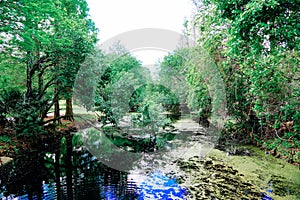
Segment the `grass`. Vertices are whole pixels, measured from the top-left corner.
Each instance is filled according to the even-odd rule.
[[[93,115],[94,117],[94,113],[90,111],[88,111],[84,108],[77,105],[73,103],[73,111],[75,116],[78,115],[86,117],[89,116]],[[66,101],[64,100],[60,100],[59,103],[60,110],[60,114],[63,115],[65,113],[66,109]],[[49,110],[48,114],[50,115],[53,115],[54,110],[54,106],[52,106],[53,107]]]

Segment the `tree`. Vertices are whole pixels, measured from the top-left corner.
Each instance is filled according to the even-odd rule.
[[[261,124],[275,128],[279,128],[281,122],[288,120],[294,120],[299,121],[294,117],[285,115],[281,107],[294,101],[295,94],[299,92],[299,87],[294,87],[299,75],[298,65],[300,59],[296,59],[300,46],[299,32],[300,26],[297,22],[300,16],[298,8],[300,4],[298,1],[291,2],[281,1],[257,1],[253,2],[237,1],[231,1],[227,2],[221,1],[215,1],[215,4],[222,18],[230,21],[230,28],[228,36],[228,51],[227,56],[235,59],[240,67],[240,71],[249,77],[249,81],[250,89],[248,95],[248,101],[250,100],[253,110],[260,119]],[[300,107],[294,104],[294,108],[287,106],[295,111],[294,115],[298,115],[296,110]],[[297,77],[290,76],[291,70]]]
[[[64,92],[63,89],[66,88],[66,82],[72,82],[72,76],[78,69],[79,63],[91,48],[95,40],[95,36],[96,30],[92,22],[88,17],[87,11],[88,11],[86,2],[74,0],[70,2],[62,0],[58,1],[20,1],[6,0],[1,2],[1,25],[2,53],[17,61],[22,66],[25,68],[26,80],[26,87],[24,95],[24,101],[20,104],[22,108],[19,118],[20,130],[32,126],[44,124],[44,120],[49,110],[58,100]],[[29,121],[34,119],[34,123]]]
[[[93,48],[96,41],[96,35],[97,31],[92,22],[88,18],[87,20],[88,14],[88,8],[86,3],[82,1],[75,1],[74,4],[70,4],[67,0],[66,5],[68,13],[66,13],[69,19],[72,15],[71,21],[72,19],[73,26],[71,30],[68,30],[69,37],[72,39],[71,51],[66,54],[64,68],[62,76],[65,78],[63,92],[64,90],[64,96],[66,99],[66,110],[64,118],[66,119],[73,120],[72,97],[74,82],[78,71],[84,61],[91,52]],[[79,12],[76,5],[81,5],[81,9]]]
[[[199,29],[199,44],[206,48],[215,59],[226,85],[227,100],[228,110],[236,123],[229,123],[228,127],[232,130],[249,136],[253,142],[259,142],[273,148],[283,143],[285,147],[299,147],[299,110],[300,106],[299,95],[299,43],[300,45],[299,35],[300,25],[296,22],[300,19],[299,7],[300,5],[298,1],[242,1],[238,0],[224,1],[215,0],[213,1],[201,1],[193,0],[198,7],[198,11],[192,21]],[[204,8],[208,8],[211,12],[202,12]],[[289,128],[286,128],[287,124],[289,124]],[[274,142],[267,142],[271,140]]]
[[[271,51],[277,48],[284,49],[299,49],[299,32],[300,26],[298,22],[300,15],[298,6],[299,4],[298,0],[287,2],[283,0],[271,1],[242,1],[238,0],[226,1],[218,1],[213,1],[213,2],[220,14],[219,16],[230,21],[230,32],[231,36],[237,36],[235,37],[229,37],[229,43],[233,51],[243,50],[242,51],[253,51],[256,53],[261,54],[264,50],[266,54],[268,49]]]
[[[136,86],[145,82],[144,76],[141,64],[137,59],[132,56],[127,52],[121,54],[111,53],[106,56],[106,62],[107,64],[102,74],[97,87],[95,99],[96,99],[95,106],[96,111],[99,111],[105,114],[105,117],[101,119],[104,124],[108,121],[117,125],[119,121],[130,109],[129,104],[130,97],[134,91]]]
[[[177,95],[180,99],[181,104],[186,104],[190,110],[198,112],[198,116],[201,121],[206,121],[211,113],[211,99],[208,92],[207,83],[204,76],[207,75],[204,71],[199,70],[199,67],[195,61],[195,59],[204,61],[200,65],[206,65],[206,61],[202,59],[204,58],[201,50],[193,47],[188,49],[179,49],[171,53],[164,58],[161,64],[161,73],[160,71],[161,82],[168,82],[172,84],[169,87],[176,91]],[[196,57],[194,56],[202,54],[202,56]],[[165,80],[169,80],[172,79],[172,82]],[[208,71],[212,72],[211,70]]]

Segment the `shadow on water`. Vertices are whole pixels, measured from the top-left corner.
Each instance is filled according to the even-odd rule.
[[[93,157],[86,149],[79,145],[75,145],[77,138],[70,134],[62,138],[59,146],[54,145],[52,150],[32,152],[14,159],[14,161],[0,168],[0,199],[59,199],[57,200],[89,199],[149,199],[148,196],[162,196],[162,199],[170,199],[169,196],[174,195],[183,200],[185,191],[177,184],[175,180],[169,178],[162,174],[158,174],[149,176],[149,180],[142,183],[138,183],[133,180],[128,178],[128,173],[118,171],[104,165]]]

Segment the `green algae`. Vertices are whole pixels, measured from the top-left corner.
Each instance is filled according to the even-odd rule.
[[[187,160],[182,160],[178,162],[180,169],[186,172],[186,176],[181,178],[181,184],[189,189],[189,194],[188,199],[254,199],[261,199],[262,193],[258,187],[249,182],[235,169],[231,166],[225,162],[219,159],[207,157],[208,158],[203,158],[195,156]]]
[[[226,152],[221,151],[216,149],[214,149],[207,155],[211,158],[222,161],[230,165],[245,177],[243,178],[248,181],[252,184],[259,187],[261,191],[266,193],[274,199],[282,199],[286,200],[293,199],[300,199],[300,172],[299,168],[275,157],[266,153],[258,148],[251,146],[241,146],[237,148],[246,148],[251,152],[251,156],[227,156]],[[270,192],[266,192],[269,190]]]

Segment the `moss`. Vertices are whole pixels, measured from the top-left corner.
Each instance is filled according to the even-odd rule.
[[[252,152],[252,156],[226,156],[226,153],[222,151],[216,149],[212,150],[208,156],[216,159],[220,159],[234,167],[240,173],[244,175],[245,179],[265,191],[270,188],[274,191],[269,196],[273,197],[273,199],[300,199],[300,171],[297,167],[286,162],[271,155],[267,154],[259,149],[255,147],[251,146],[246,146],[247,149]]]

